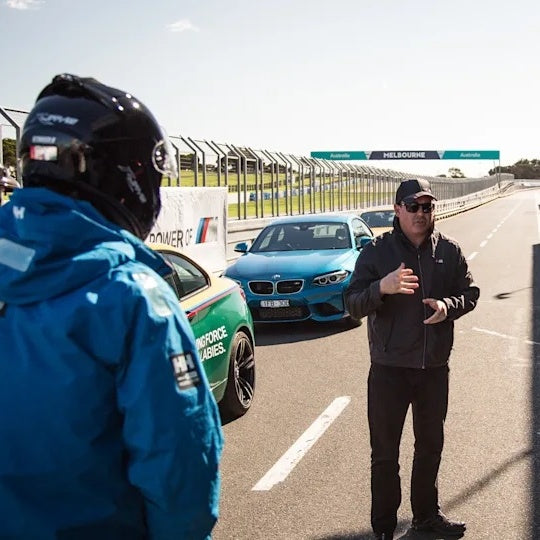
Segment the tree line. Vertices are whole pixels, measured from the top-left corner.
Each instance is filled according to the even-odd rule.
[[[534,159],[530,160],[526,159],[522,159],[513,164],[515,165],[496,167],[488,172],[491,176],[497,173],[509,173],[514,174],[515,179],[540,179],[540,159]]]
[[[2,145],[3,165],[11,169],[15,169],[16,165],[16,143],[15,139],[5,138],[2,141]]]

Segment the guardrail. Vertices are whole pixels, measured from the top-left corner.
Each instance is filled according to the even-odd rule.
[[[513,193],[515,189],[526,187],[512,181],[501,182],[501,186],[494,186],[481,191],[460,197],[437,201],[436,208],[436,219],[443,219],[472,209],[508,194]],[[255,239],[259,232],[276,218],[271,217],[269,218],[255,218],[247,220],[239,220],[233,219],[228,221],[227,240],[227,264],[234,262],[241,254],[234,252],[234,246],[240,242],[249,242]],[[359,208],[355,210],[346,210],[339,213],[359,213],[369,208]],[[379,207],[369,207],[370,211]]]

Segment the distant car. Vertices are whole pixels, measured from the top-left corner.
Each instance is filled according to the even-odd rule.
[[[373,233],[365,222],[357,215],[329,213],[316,215],[307,215],[279,218],[263,229],[250,247],[245,242],[235,245],[235,251],[243,253],[225,272],[226,276],[236,281],[244,290],[254,321],[260,323],[311,320],[318,321],[334,321],[348,316],[344,306],[343,291],[350,281],[356,260],[362,247],[373,239]],[[360,324],[352,320],[352,324]]]
[[[246,302],[243,290],[233,281],[227,278],[215,276],[179,250],[165,244],[150,244],[151,248],[162,254],[171,265],[173,273],[166,279],[175,292],[192,326],[200,356],[212,390],[223,417],[229,420],[242,416],[251,406],[255,385],[254,333],[252,316]]]
[[[271,192],[263,191],[262,194],[257,195],[255,192],[250,192],[249,197],[249,201],[252,202],[256,201],[258,197],[263,200],[271,200],[272,198],[272,194]],[[274,196],[276,199],[278,196],[277,191]]]
[[[360,214],[360,216],[369,226],[375,235],[379,235],[385,232],[393,229],[393,222],[395,215],[393,207],[388,209],[372,210],[365,211]]]

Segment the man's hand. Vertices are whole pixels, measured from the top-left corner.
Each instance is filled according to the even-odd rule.
[[[423,303],[428,305],[436,312],[427,319],[423,320],[424,324],[435,324],[444,321],[447,317],[447,305],[442,301],[431,298],[423,299]]]
[[[418,281],[418,277],[414,274],[412,269],[404,267],[406,266],[402,262],[397,269],[390,273],[380,280],[380,291],[382,295],[397,294],[414,294],[415,290],[419,287]]]

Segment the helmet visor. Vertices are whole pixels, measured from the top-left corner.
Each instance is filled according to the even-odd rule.
[[[178,171],[176,159],[176,154],[174,148],[165,132],[164,137],[154,145],[152,156],[152,162],[155,169],[162,174],[170,178],[178,178]]]

